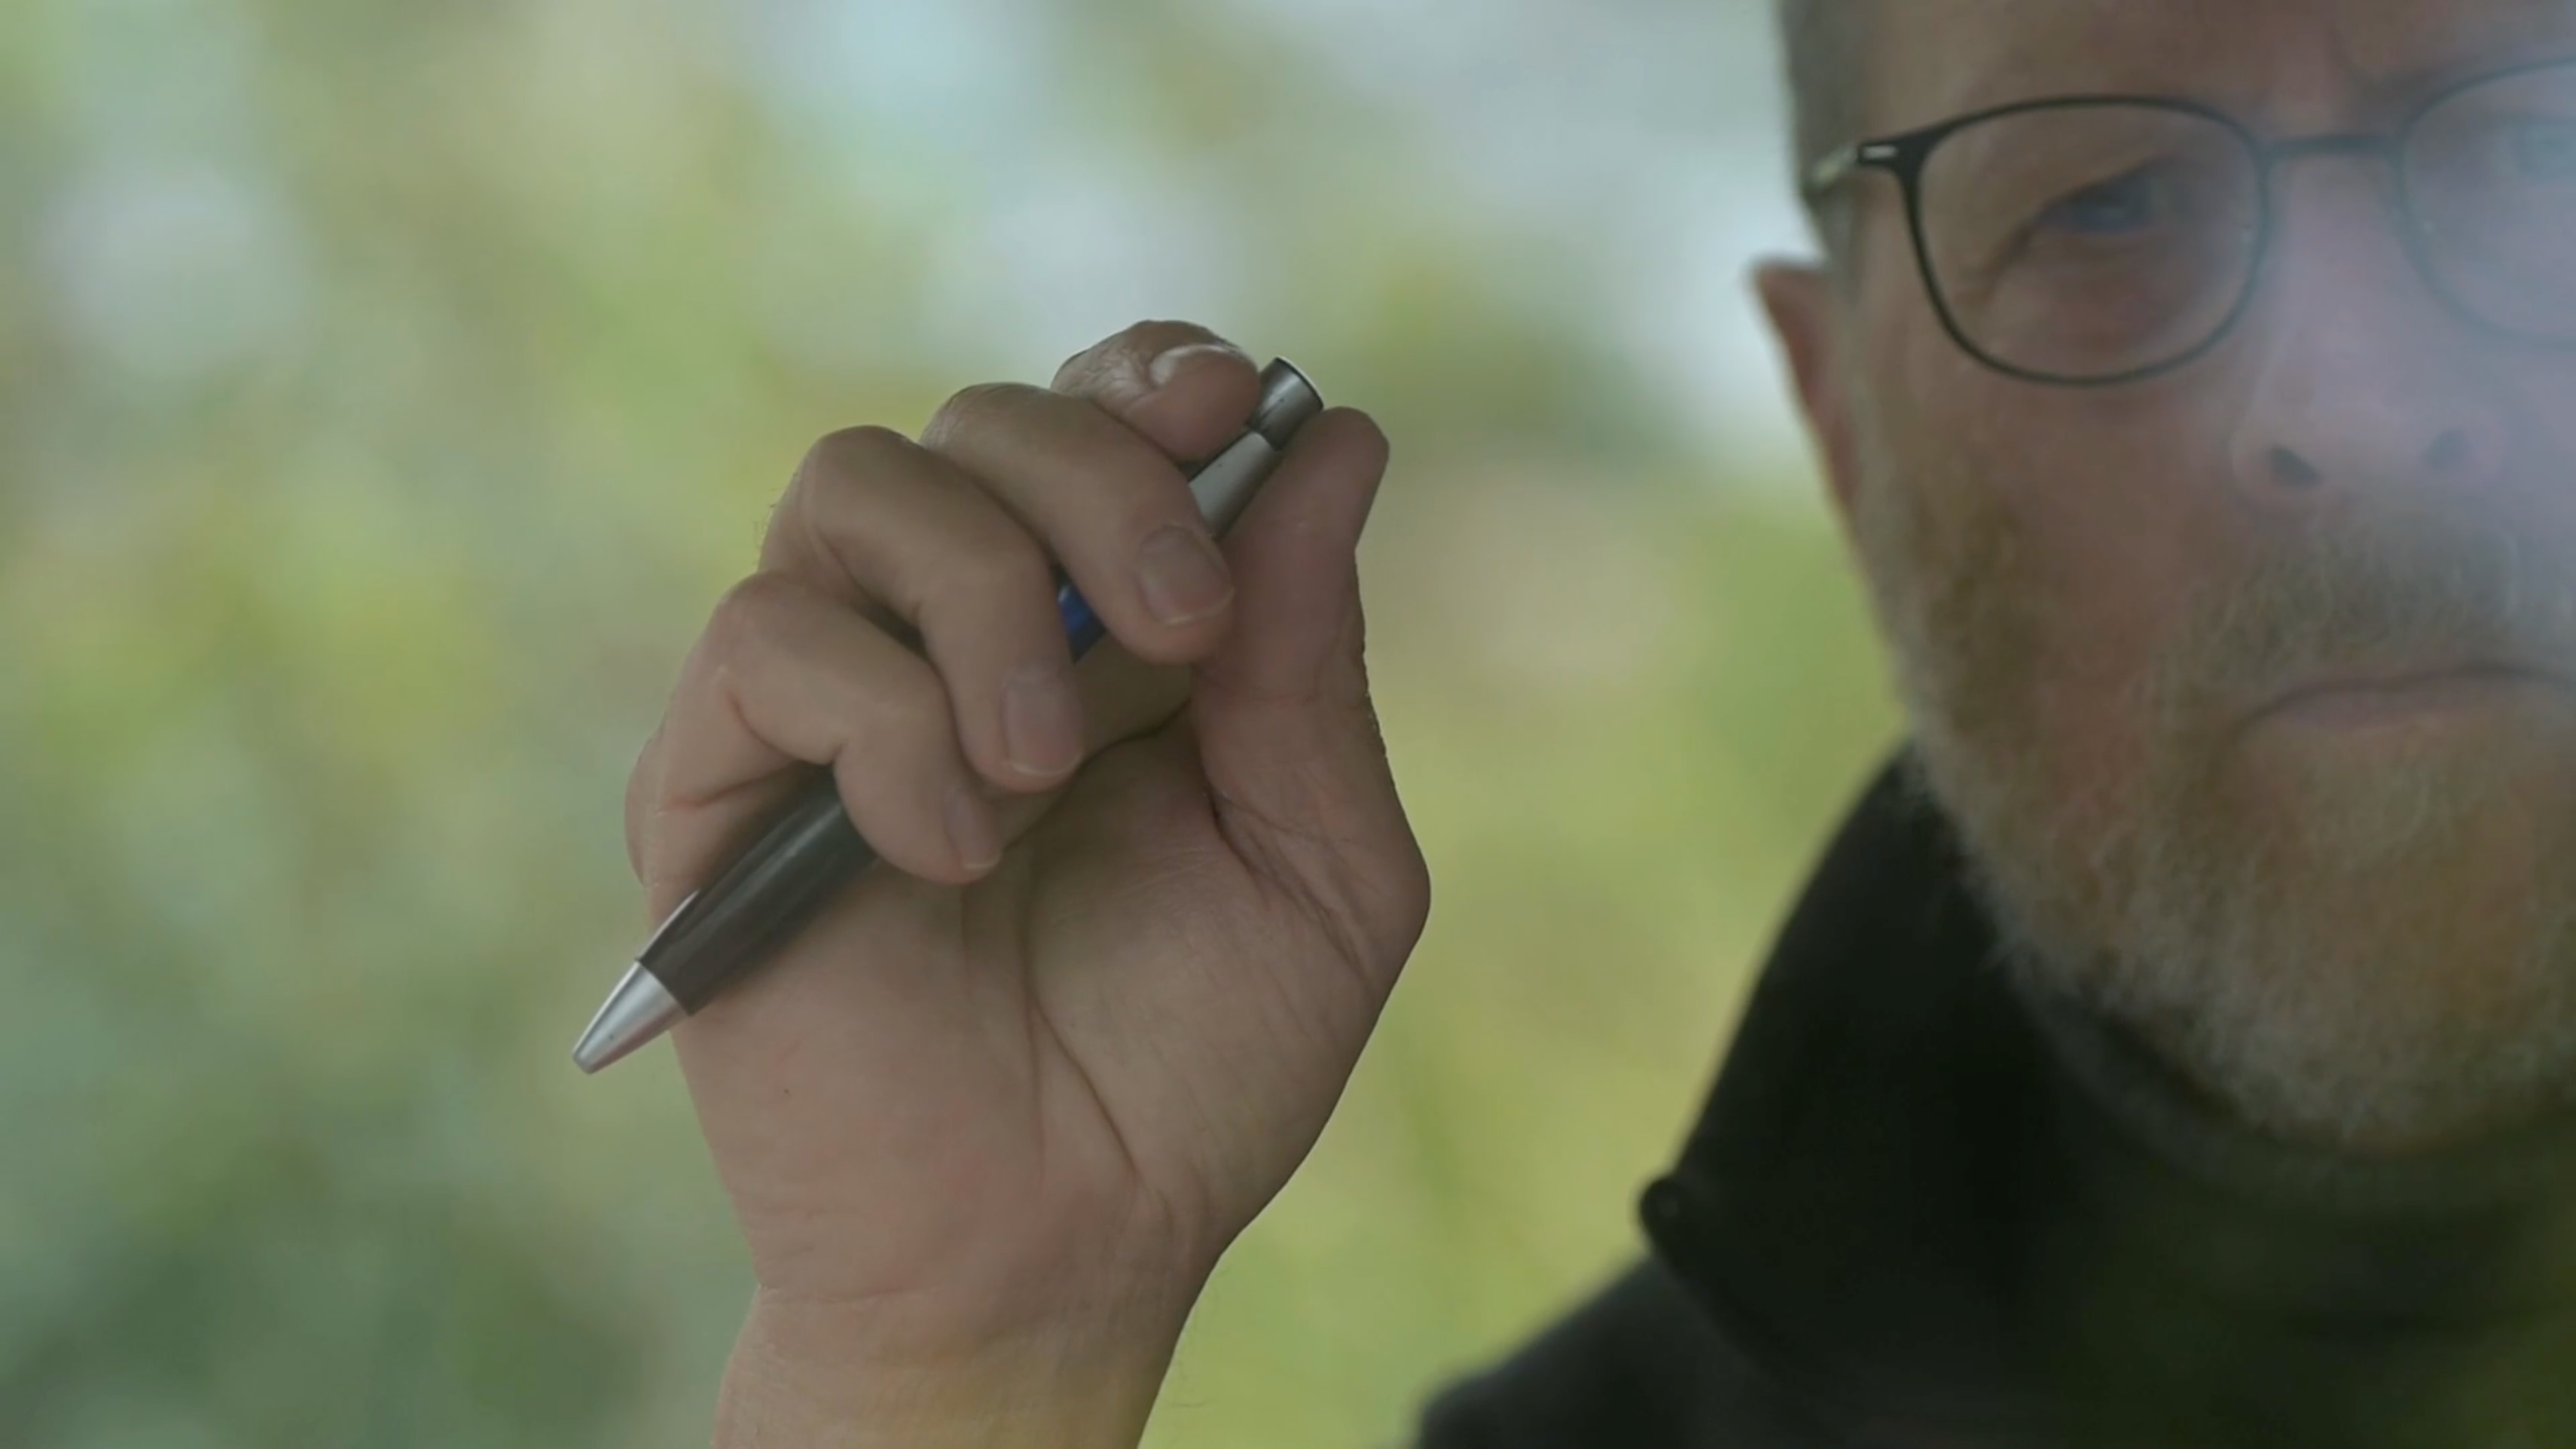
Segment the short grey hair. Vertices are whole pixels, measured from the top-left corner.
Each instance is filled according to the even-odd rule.
[[[1869,37],[1878,0],[1776,0],[1788,87],[1793,109],[1794,173],[1802,190],[1807,169],[1830,152],[1858,140],[1867,120]],[[1842,229],[1831,207],[1816,219],[1830,247]]]

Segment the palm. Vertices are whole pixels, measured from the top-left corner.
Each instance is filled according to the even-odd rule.
[[[962,890],[879,869],[850,892],[776,964],[704,1012],[681,1036],[693,1090],[765,1283],[831,1299],[865,1299],[963,1283],[1015,1281],[1122,1251],[1176,1255],[1181,1269],[1201,1271],[1287,1177],[1317,1135],[1374,1017],[1384,984],[1345,944],[1357,935],[1278,875],[1260,824],[1217,808],[1227,771],[1202,760],[1194,714],[1100,755],[1019,839],[1001,871]]]

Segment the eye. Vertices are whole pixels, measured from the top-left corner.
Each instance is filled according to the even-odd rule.
[[[2529,180],[2556,181],[2576,179],[2576,122],[2561,120],[2527,120],[2514,127],[2512,139],[2514,158],[2522,176]]]
[[[2148,166],[2075,192],[2055,203],[2039,218],[2038,229],[2091,237],[2113,237],[2135,233],[2168,219],[2172,201],[2170,183],[2160,167]],[[2570,136],[2571,160],[2576,160],[2576,136]]]

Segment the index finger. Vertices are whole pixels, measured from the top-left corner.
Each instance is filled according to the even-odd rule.
[[[1214,456],[1238,436],[1260,398],[1259,368],[1249,356],[1213,331],[1185,321],[1143,321],[1071,358],[1059,369],[1051,390],[1090,401],[1121,420],[1176,461],[1191,464]]]

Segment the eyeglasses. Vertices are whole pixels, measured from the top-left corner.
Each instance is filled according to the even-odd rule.
[[[1965,351],[2001,373],[2043,383],[2096,386],[2135,381],[2182,366],[2211,350],[2249,309],[2274,230],[2274,170],[2290,158],[2329,155],[2380,157],[2392,166],[2401,233],[2420,273],[2446,305],[2475,325],[2530,344],[2576,348],[2576,62],[2559,61],[2491,74],[2434,95],[2391,135],[2331,134],[2267,143],[2218,109],[2170,97],[2066,97],[2009,105],[1848,147],[1816,163],[1805,180],[1812,201],[1866,169],[1891,172],[1902,185],[1919,268],[1943,326]]]

